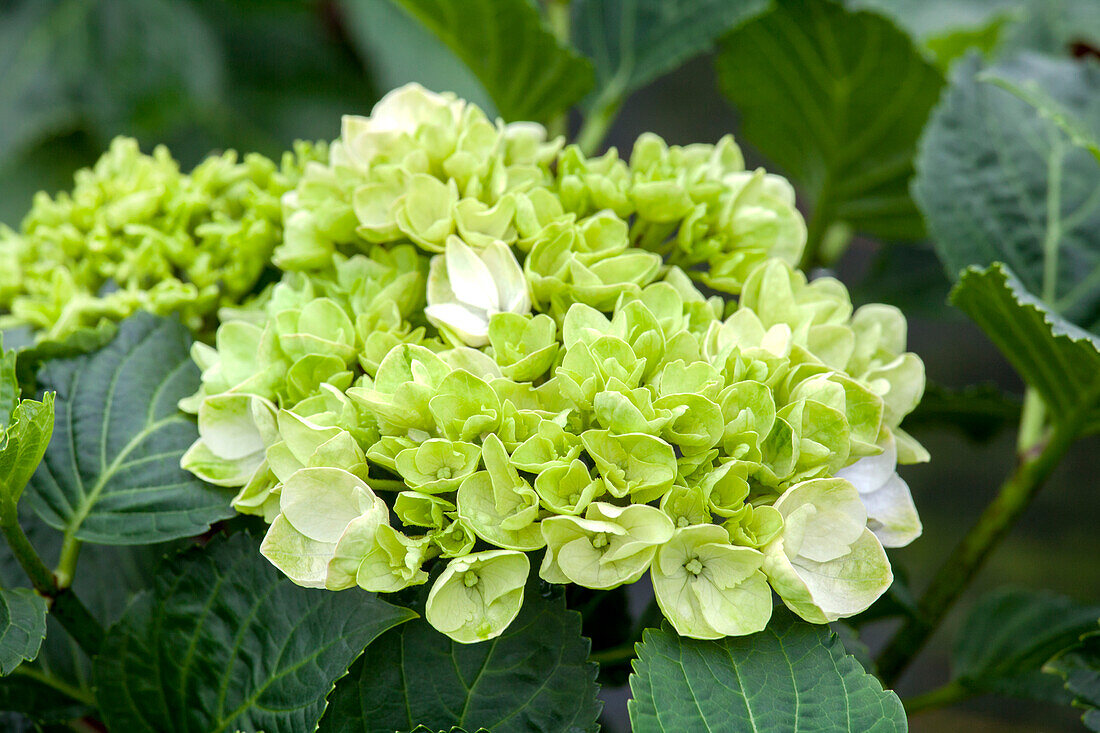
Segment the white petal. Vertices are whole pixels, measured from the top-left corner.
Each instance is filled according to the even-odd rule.
[[[473,347],[480,347],[488,344],[488,314],[484,311],[467,308],[461,305],[451,303],[426,306],[424,311],[425,315],[432,324],[449,328],[466,344]]]
[[[497,240],[486,247],[480,257],[487,267],[495,281],[499,310],[520,313],[529,312],[531,306],[524,274],[509,246]]]
[[[490,270],[474,250],[457,237],[452,237],[447,240],[445,254],[448,281],[453,292],[460,302],[485,310],[499,310],[499,306],[496,282]]]
[[[904,547],[922,534],[922,525],[907,484],[895,473],[882,487],[873,492],[861,495],[868,512],[868,526],[885,547]]]
[[[861,495],[867,494],[878,490],[895,475],[897,464],[897,454],[895,440],[891,437],[883,447],[883,452],[878,455],[861,458],[851,465],[838,471],[836,477],[846,479],[854,485]]]

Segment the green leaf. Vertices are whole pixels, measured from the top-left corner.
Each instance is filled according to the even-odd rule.
[[[1050,120],[1066,134],[1072,143],[1087,150],[1100,162],[1100,145],[1095,130],[1062,103],[1052,97],[1032,79],[1019,83],[991,74],[979,76],[981,80],[990,82],[1005,89],[1036,109],[1040,115]],[[1100,117],[1095,121],[1100,122]]]
[[[1090,154],[1071,144],[1057,126],[1008,91],[981,80],[985,74],[1018,85],[1038,84],[1067,111],[1087,121],[1100,121],[1100,67],[1025,55],[981,73],[978,60],[971,56],[956,65],[951,85],[933,114],[922,140],[913,190],[950,278],[955,279],[964,267],[1002,261],[1011,267],[1028,291],[1037,295],[1070,321],[1094,331],[1100,324],[1100,249],[1094,235],[1100,227],[1100,196],[1096,195],[1100,172]]]
[[[25,588],[0,589],[0,675],[8,675],[24,661],[33,661],[37,655],[46,633],[47,606],[44,598]]]
[[[743,137],[788,173],[800,186],[813,213],[809,223],[809,254],[815,253],[833,223],[841,223],[863,233],[889,239],[915,239],[922,236],[924,226],[907,190],[917,139],[944,82],[938,70],[925,59],[906,34],[883,17],[867,12],[851,12],[833,3],[814,0],[780,0],[774,10],[736,29],[724,40],[717,64],[721,87],[743,116]]]
[[[588,101],[588,108],[617,107],[629,94],[709,49],[715,40],[739,23],[764,10],[770,0],[578,0],[574,6],[574,42],[594,63],[596,75],[596,90]]]
[[[668,733],[699,730],[726,731],[749,730],[770,733],[794,730],[872,732],[907,730],[902,704],[893,692],[883,690],[880,683],[845,652],[840,640],[825,627],[803,623],[778,607],[767,629],[751,636],[726,638],[720,641],[702,641],[680,637],[667,627],[645,630],[631,680],[633,699],[628,704],[634,733]]]
[[[423,25],[400,8],[391,0],[344,0],[340,3],[350,39],[364,59],[375,85],[382,93],[414,81],[434,91],[450,91],[482,108],[490,118],[497,115],[496,106],[472,71],[459,60],[451,49],[444,45]]]
[[[3,341],[0,337],[0,435],[8,427],[20,398],[20,389],[16,374],[16,354],[14,350],[3,351]]]
[[[139,596],[109,633],[94,666],[97,699],[109,729],[135,733],[171,731],[200,733],[239,729],[283,733],[313,730],[325,707],[325,698],[363,648],[381,633],[415,616],[411,611],[385,603],[373,595],[357,591],[338,593],[297,587],[266,562],[259,553],[257,540],[245,532],[188,552],[163,565],[150,590]]]
[[[951,302],[961,309],[982,329],[1029,386],[1037,390],[1049,408],[1052,420],[1076,423],[1086,431],[1095,430],[1099,418],[1088,414],[1100,397],[1100,339],[1061,318],[1033,296],[1006,266],[997,263],[983,270],[975,267],[966,269],[951,295]]]
[[[917,40],[935,57],[937,65],[944,70],[970,50],[977,50],[987,57],[993,54],[1012,33],[1010,27],[1024,16],[1022,0],[969,0],[965,3],[954,0],[848,0],[848,6],[879,12],[891,18]]]
[[[1082,605],[1068,598],[1047,592],[1017,589],[1001,589],[985,595],[971,609],[958,634],[952,657],[952,678],[976,693],[988,693],[1069,703],[1069,698],[1056,678],[1041,673],[1041,666],[1055,654],[1075,644],[1081,635],[1096,628],[1100,607]]]
[[[1073,704],[1085,710],[1082,719],[1085,727],[1092,731],[1100,731],[1100,632],[1093,631],[1082,638],[1080,642],[1052,659],[1042,668],[1046,672],[1059,675],[1064,682],[1065,689],[1073,698]]]
[[[484,727],[496,733],[518,733],[535,730],[550,733],[595,731],[601,704],[597,699],[596,665],[588,663],[589,642],[580,634],[581,620],[578,613],[566,610],[562,593],[557,588],[544,594],[536,580],[528,584],[521,613],[499,638],[471,645],[456,644],[421,620],[405,624],[372,644],[331,696],[329,709],[320,725],[320,733],[387,733],[407,731],[422,723],[433,730],[455,725],[469,729]]]
[[[0,522],[14,521],[19,500],[25,488],[41,462],[50,439],[54,424],[54,394],[46,393],[41,401],[22,400],[12,414],[11,424],[0,436]]]
[[[436,35],[479,79],[501,115],[508,121],[523,120],[544,121],[575,103],[591,88],[593,77],[591,64],[555,38],[545,25],[533,0],[391,0]]]
[[[24,394],[33,393],[37,385],[37,373],[43,364],[51,360],[70,358],[99,350],[108,344],[117,333],[117,326],[115,322],[103,319],[94,327],[82,327],[60,340],[49,339],[38,341],[17,350],[15,354],[16,376]]]
[[[948,425],[957,429],[975,442],[984,442],[994,437],[1006,428],[1018,424],[1022,408],[1020,400],[1007,394],[994,384],[988,383],[967,386],[960,389],[952,388],[936,383],[927,383],[920,405],[904,419],[903,428],[908,432],[926,426]]]
[[[57,391],[57,431],[27,492],[32,507],[48,524],[81,540],[106,544],[144,544],[200,534],[214,521],[233,516],[226,491],[206,485],[179,467],[179,459],[199,435],[193,419],[178,410],[176,401],[197,391],[200,373],[189,357],[190,335],[178,321],[139,314],[121,323],[115,340],[96,353],[48,362],[39,373],[40,386]]]
[[[15,673],[0,680],[0,710],[20,711],[37,720],[49,722],[78,718],[90,712],[93,704],[91,661],[50,614],[47,618],[47,633],[36,661],[21,665]],[[102,545],[85,545],[80,554],[79,570],[72,588],[92,613],[105,628],[118,620],[134,595],[147,587],[164,553],[173,553],[178,543],[117,547]],[[27,507],[20,510],[19,523],[47,565],[53,567],[58,561],[63,536],[47,525]],[[0,552],[0,584],[5,588],[30,586],[25,573],[11,554]]]

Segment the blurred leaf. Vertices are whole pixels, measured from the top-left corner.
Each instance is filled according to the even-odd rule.
[[[1013,14],[1005,12],[994,15],[984,24],[973,28],[956,30],[941,35],[928,38],[925,42],[925,46],[933,55],[940,70],[946,73],[954,62],[963,57],[970,51],[975,51],[987,58],[991,58],[1002,43],[1009,27],[1016,18]]]
[[[1045,92],[1034,80],[1030,79],[1020,84],[993,74],[987,74],[980,77],[984,81],[988,81],[1001,87],[1023,100],[1056,125],[1067,135],[1072,143],[1087,150],[1100,162],[1100,141],[1097,137],[1096,132],[1073,112]]]
[[[906,730],[905,714],[895,693],[883,690],[881,684],[846,653],[838,637],[824,627],[803,622],[779,606],[766,630],[749,636],[702,641],[679,636],[667,626],[646,630],[631,680],[633,699],[627,704],[634,733],[676,733],[701,730],[724,731],[754,730],[763,733],[783,733],[796,730],[819,730],[881,733]]]
[[[952,303],[965,312],[987,335],[1029,386],[1038,391],[1050,410],[1051,419],[1090,432],[1097,429],[1100,418],[1094,408],[1100,396],[1100,339],[1054,314],[1046,305],[1028,293],[1022,284],[1005,265],[997,263],[983,270],[973,267],[966,269],[952,293]]]
[[[38,0],[5,3],[0,13],[0,166],[39,138],[69,129],[76,124],[79,114],[78,104],[72,93],[73,84],[82,73],[79,39],[87,21],[91,4],[80,0],[43,1]]]
[[[421,723],[434,730],[454,725],[472,728],[483,726],[495,733],[518,733],[537,730],[546,733],[579,733],[596,730],[601,704],[597,699],[596,665],[587,662],[589,642],[581,636],[581,616],[565,607],[562,590],[555,588],[543,596],[537,579],[527,586],[521,613],[502,635],[490,641],[467,645],[454,642],[420,619],[391,631],[372,644],[330,696],[330,704],[319,729],[320,733],[389,733],[408,730]]]
[[[966,386],[960,389],[950,388],[931,381],[926,387],[924,395],[916,409],[905,418],[904,429],[909,432],[920,427],[948,425],[958,429],[970,439],[977,442],[988,441],[1005,429],[1018,424],[1022,407],[1020,400],[1007,394],[995,385],[990,383]]]
[[[179,321],[138,314],[123,321],[113,342],[93,354],[49,361],[38,374],[42,387],[57,391],[57,433],[29,487],[29,503],[47,523],[84,541],[111,544],[144,544],[200,534],[216,520],[233,516],[226,491],[205,484],[178,466],[180,457],[199,436],[194,419],[178,410],[177,401],[197,391],[200,373],[189,356],[191,337]]]
[[[502,117],[509,121],[522,120],[545,121],[578,101],[592,86],[593,76],[591,64],[570,48],[561,44],[544,24],[534,0],[391,0],[436,35],[479,79]]]
[[[1058,313],[1091,331],[1100,325],[1100,251],[1095,234],[1100,228],[1100,169],[1088,153],[1070,144],[1058,127],[1008,91],[980,80],[979,61],[971,56],[956,65],[950,86],[923,134],[913,189],[949,276],[954,280],[967,265],[987,265],[999,260],[1011,267],[1027,290],[1043,298]],[[1015,84],[1037,83],[1053,99],[1091,125],[1100,126],[1100,67],[1027,55],[994,66],[988,73]]]
[[[1011,35],[1005,42],[1006,52],[1013,50],[1031,50],[1057,56],[1075,55],[1075,47],[1081,44],[1096,48],[1100,47],[1100,17],[1095,0],[1025,0],[1020,22],[1013,27]]]
[[[765,9],[770,0],[578,0],[574,5],[574,42],[594,63],[597,81],[596,90],[588,101],[588,107],[596,110],[606,107],[616,108],[629,94],[709,49],[715,40],[739,23]]]
[[[471,70],[463,63],[423,25],[398,7],[392,0],[342,0],[341,5],[349,34],[365,61],[380,92],[391,90],[410,82],[417,82],[429,89],[439,92],[450,91],[482,108],[492,118],[498,114],[495,104]]]
[[[1085,710],[1082,720],[1086,728],[1092,731],[1100,731],[1100,632],[1094,631],[1081,638],[1080,642],[1056,656],[1043,667],[1043,671],[1061,676],[1066,692],[1073,696],[1073,704]]]
[[[242,729],[286,733],[313,730],[325,707],[325,697],[366,645],[383,632],[413,617],[412,611],[393,606],[366,592],[335,593],[297,587],[261,557],[256,539],[244,532],[218,539],[162,565],[151,589],[139,596],[109,633],[95,662],[96,697],[109,729],[134,733],[157,733],[170,730],[185,733]]]
[[[210,140],[220,147],[230,146],[275,157],[297,139],[333,139],[339,135],[341,115],[351,113],[366,114],[378,95],[359,59],[344,42],[339,31],[339,18],[333,3],[308,0],[192,0],[197,12],[217,36],[225,66],[222,72],[224,87],[217,105],[201,116]],[[193,162],[193,156],[207,152],[191,141],[173,141],[173,151],[179,159]]]
[[[947,299],[951,283],[945,276],[942,264],[931,245],[922,242],[909,244],[890,244],[879,247],[867,271],[850,289],[854,304],[886,303],[899,307],[908,318],[919,317],[936,320],[960,319],[959,315],[949,305]]]
[[[844,222],[858,232],[889,239],[916,239],[924,234],[920,216],[909,196],[908,186],[917,139],[944,82],[938,70],[922,57],[909,38],[886,18],[867,12],[851,12],[834,3],[809,0],[780,0],[772,11],[736,29],[723,42],[718,61],[719,84],[743,116],[743,137],[791,175],[801,187],[811,211],[807,256],[812,255],[832,222]]]
[[[45,637],[47,608],[45,599],[25,587],[13,589],[0,589],[0,675],[10,675],[22,662],[34,660]]]
[[[1065,597],[1042,591],[1001,589],[983,596],[970,611],[957,636],[952,657],[952,678],[974,692],[1068,703],[1069,697],[1057,679],[1041,673],[1041,666],[1055,654],[1075,644],[1083,633],[1096,628],[1100,607],[1083,605]]]

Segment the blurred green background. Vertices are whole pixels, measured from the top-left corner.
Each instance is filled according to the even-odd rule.
[[[145,150],[163,142],[188,169],[210,152],[233,148],[276,156],[296,139],[331,139],[338,134],[341,113],[366,113],[383,91],[413,79],[437,90],[450,89],[492,110],[487,94],[447,49],[387,0],[0,0],[0,222],[16,227],[35,191],[68,189],[75,169],[93,163],[115,134],[135,135]],[[1050,589],[1091,603],[1100,600],[1100,438],[1081,440],[898,687],[902,697],[941,685],[947,678],[951,638],[967,608],[982,591],[1008,584]],[[949,282],[928,243],[887,244],[856,239],[834,268],[858,302],[883,301],[902,307],[910,319],[910,348],[925,360],[929,381],[950,387],[991,383],[1019,397],[1023,385],[980,331],[945,303]],[[1014,461],[1013,417],[1001,426],[998,415],[1012,415],[1012,405],[994,399],[988,413],[974,417],[974,436],[918,411],[906,426],[932,451],[932,463],[902,469],[925,523],[924,537],[892,555],[918,590],[996,491]],[[1100,0],[1041,0],[1030,3],[1007,0],[865,0],[858,5],[886,11],[919,39],[932,35],[977,47],[1009,44],[1067,56],[1100,55]],[[636,135],[650,129],[672,143],[711,142],[732,131],[745,149],[750,165],[767,164],[738,133],[738,116],[717,90],[712,56],[704,55],[630,96],[606,141],[628,152]],[[993,698],[977,698],[949,709],[912,718],[913,731],[1077,731],[1080,727],[1077,711]],[[625,688],[605,688],[607,731],[625,730]],[[870,626],[865,639],[874,651],[890,627]],[[971,34],[951,40],[956,28]]]

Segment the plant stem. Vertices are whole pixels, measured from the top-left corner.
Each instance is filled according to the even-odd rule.
[[[905,710],[908,715],[948,706],[972,697],[973,693],[958,682],[951,682],[943,686],[903,701]]]
[[[578,133],[576,140],[577,144],[586,155],[592,155],[600,148],[610,127],[617,115],[622,103],[622,96],[609,90],[602,95],[600,100],[607,100],[598,103],[586,117]]]
[[[912,659],[921,649],[991,552],[1017,521],[1074,440],[1080,423],[1094,400],[1085,400],[1083,407],[1065,421],[1055,426],[1045,444],[1032,446],[1028,452],[1021,455],[1017,468],[1002,485],[997,495],[938,571],[919,601],[916,614],[905,622],[879,656],[876,665],[886,686],[893,686]]]
[[[67,682],[34,667],[23,664],[16,668],[12,674],[22,676],[47,686],[78,702],[91,706],[95,706],[95,701],[90,693]]]
[[[52,572],[42,560],[17,521],[11,519],[2,523],[0,527],[14,556],[37,591],[48,599],[55,595],[58,589]]]
[[[75,574],[75,569],[82,543],[71,534],[66,533],[61,547],[59,561],[54,573],[57,585],[61,589],[71,587]]]
[[[1040,395],[1032,387],[1027,387],[1020,419],[1017,443],[1017,450],[1019,455],[1026,455],[1042,441],[1045,432],[1047,412],[1045,403]]]
[[[800,263],[799,268],[807,273],[816,266],[832,264],[819,261],[821,248],[832,217],[832,204],[829,189],[829,184],[826,179],[814,203],[814,208],[807,226],[807,239]]]
[[[546,8],[547,21],[554,35],[561,44],[568,46],[570,41],[571,29],[571,0],[548,0]],[[548,123],[548,133],[551,138],[568,135],[568,109],[553,117]]]
[[[64,627],[85,653],[92,657],[98,651],[104,635],[102,627],[71,589],[59,586],[56,578],[40,557],[14,517],[5,517],[0,527],[15,557],[39,594],[45,598],[50,606],[50,614]]]

